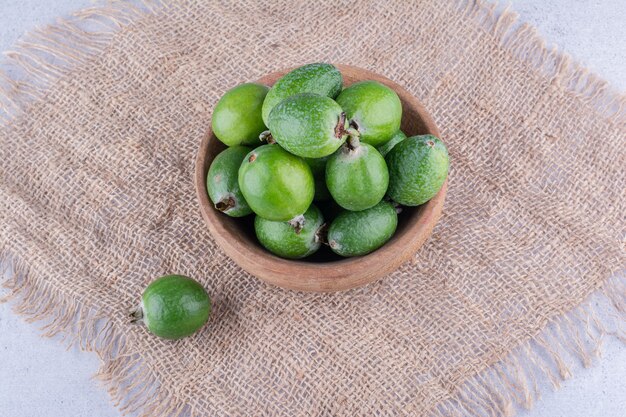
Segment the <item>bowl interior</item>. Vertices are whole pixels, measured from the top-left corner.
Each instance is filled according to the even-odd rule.
[[[446,191],[446,184],[434,199],[419,207],[405,207],[400,214],[396,233],[383,247],[365,256],[349,258],[341,258],[324,245],[315,255],[302,260],[289,260],[278,257],[263,248],[256,239],[253,226],[253,215],[242,218],[232,218],[217,211],[209,200],[206,185],[206,176],[212,160],[226,147],[209,131],[201,144],[196,163],[196,186],[202,214],[213,236],[228,255],[249,272],[271,283],[293,289],[319,291],[334,291],[362,285],[394,269],[413,254],[430,233],[440,214]],[[336,65],[342,73],[345,87],[362,80],[376,80],[392,88],[399,95],[403,108],[401,128],[408,136],[422,134],[433,134],[440,137],[437,127],[420,102],[401,86],[388,79],[370,71],[346,65]],[[291,69],[287,69],[261,77],[257,82],[270,86]]]

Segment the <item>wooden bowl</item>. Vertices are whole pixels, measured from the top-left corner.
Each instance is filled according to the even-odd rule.
[[[196,160],[195,185],[202,215],[213,237],[228,256],[249,273],[271,284],[294,290],[322,292],[332,292],[350,289],[370,283],[397,269],[402,263],[410,259],[430,235],[441,214],[447,189],[447,181],[433,199],[419,207],[405,208],[399,216],[397,231],[390,241],[374,252],[364,256],[344,259],[333,254],[326,248],[326,254],[315,255],[309,260],[288,260],[273,255],[259,244],[254,234],[252,218],[232,218],[216,210],[208,197],[206,182],[207,173],[213,158],[226,147],[209,131],[202,140]],[[399,96],[403,104],[402,130],[409,136],[420,134],[432,134],[440,137],[439,131],[431,117],[420,102],[402,87],[387,78],[366,70],[346,65],[336,65],[342,73],[345,87],[360,80],[375,80],[392,88]],[[263,76],[258,82],[270,86],[291,69],[286,69]]]

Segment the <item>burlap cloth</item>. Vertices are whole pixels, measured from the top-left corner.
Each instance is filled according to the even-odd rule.
[[[306,2],[177,2],[132,6],[117,3],[89,10],[28,36],[9,56],[9,68],[0,79],[3,126],[0,130],[0,246],[4,266],[16,272],[5,284],[18,312],[46,324],[48,334],[64,334],[70,342],[98,352],[104,362],[100,374],[121,409],[146,415],[248,416],[503,415],[536,399],[542,381],[565,378],[575,360],[590,361],[606,333],[624,338],[626,292],[618,271],[626,265],[623,243],[626,207],[625,99],[560,53],[546,48],[533,29],[481,2]],[[329,295],[297,293],[267,286],[234,265],[218,248],[201,220],[192,182],[194,157],[216,101],[228,88],[271,71],[314,61],[347,63],[376,71],[403,85],[424,102],[441,129],[451,155],[449,191],[443,218],[425,247],[395,273],[365,288]],[[161,340],[128,323],[127,310],[135,305],[145,285],[159,275],[176,272],[198,278],[214,297],[215,311],[208,325],[196,336],[174,342]]]

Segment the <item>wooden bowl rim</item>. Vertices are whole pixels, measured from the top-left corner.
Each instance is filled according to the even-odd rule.
[[[208,157],[212,140],[216,140],[210,127],[203,137],[196,157],[194,182],[202,216],[216,242],[231,259],[246,271],[268,283],[292,290],[322,292],[341,291],[365,285],[378,279],[390,272],[412,257],[430,235],[441,214],[447,190],[447,179],[437,195],[423,205],[415,208],[418,212],[412,215],[413,224],[407,224],[401,234],[397,233],[387,244],[368,255],[320,263],[280,258],[267,251],[259,244],[252,246],[246,245],[226,228],[223,222],[225,215],[215,209],[209,199],[206,184],[206,176],[209,164],[205,167],[205,161]],[[410,102],[413,109],[420,117],[429,132],[440,138],[439,130],[430,115],[419,101],[400,85],[380,75],[365,69],[343,64],[333,64],[343,73],[359,74],[361,80],[376,80],[391,87],[406,101]],[[282,75],[294,68],[290,68],[270,73],[255,82],[268,85],[268,80]]]

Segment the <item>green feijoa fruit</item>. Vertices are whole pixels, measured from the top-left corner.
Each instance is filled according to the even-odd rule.
[[[387,190],[389,179],[388,169],[384,159],[376,149],[367,143],[359,143],[358,139],[350,138],[347,143],[329,158],[326,167],[326,184],[333,199],[342,207],[348,210],[355,211],[364,210],[374,206],[381,201]]]
[[[377,149],[384,158],[390,150],[397,144],[407,138],[406,134],[399,130],[392,137],[389,141],[382,145],[377,148]]]
[[[342,78],[341,74],[337,68],[330,64],[322,63],[313,63],[295,69],[285,75],[274,84],[268,93],[263,104],[262,113],[263,121],[268,124],[271,111],[276,105],[285,99],[297,94],[304,93],[311,93],[333,98],[337,96],[341,90],[342,86]]]
[[[228,146],[245,145],[256,145],[259,141],[259,135],[267,129],[262,119],[261,112],[263,102],[269,89],[264,85],[253,83],[243,83],[226,92],[218,102],[212,116],[212,131],[218,139]]]
[[[211,299],[201,284],[190,278],[180,275],[168,275],[159,278],[148,285],[142,294],[140,306],[131,312],[132,322],[143,321],[149,331],[157,336],[167,339],[178,339],[191,335],[202,327],[207,321],[211,311]]]
[[[216,209],[232,217],[241,217],[253,213],[241,192],[238,181],[238,172],[242,162],[251,149],[244,146],[235,146],[226,149],[215,157],[210,166],[207,176],[207,188],[209,196]]]
[[[355,83],[343,90],[337,98],[337,102],[346,113],[351,125],[359,131],[361,141],[376,147],[382,145],[391,139],[394,134],[399,130],[402,114],[402,104],[397,94],[390,88],[376,81],[364,81]]]
[[[314,193],[314,180],[310,168],[302,158],[288,153],[277,144],[261,146],[253,150],[245,156],[238,173],[238,180],[240,188],[248,204],[256,214],[268,220],[279,221],[288,221],[305,212],[313,201]]]
[[[273,139],[286,150],[295,155],[310,158],[320,158],[332,154],[344,143],[348,135],[348,124],[341,108],[333,99],[323,96],[306,93],[289,97],[274,107],[269,118],[269,126]]]
[[[390,202],[382,201],[373,207],[362,211],[344,211],[333,220],[328,231],[328,244],[335,253],[345,257],[365,255],[383,246],[394,235],[397,225],[397,215],[395,207]]]
[[[423,204],[435,196],[442,186],[448,174],[449,160],[447,148],[438,138],[432,135],[421,135],[410,137],[399,143],[387,154],[386,159],[389,170],[390,178],[388,192],[388,196],[399,204],[407,206],[415,206]]]
[[[331,198],[330,194],[326,185],[325,176],[325,171],[326,163],[329,157],[329,156],[319,158],[304,158],[307,163],[311,169],[312,173],[314,177],[315,185],[315,192],[314,201],[323,201],[327,200]]]
[[[291,259],[299,259],[310,255],[316,252],[319,248],[321,244],[321,238],[320,234],[324,221],[321,211],[312,204],[301,218],[290,222],[280,222],[267,220],[257,215],[254,224],[257,238],[262,245],[271,252],[281,257]]]

